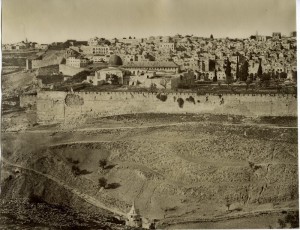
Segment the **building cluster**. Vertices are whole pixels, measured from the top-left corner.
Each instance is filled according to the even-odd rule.
[[[296,71],[296,32],[292,32],[290,36],[282,36],[280,32],[275,32],[270,36],[254,35],[246,39],[233,39],[225,38],[221,39],[205,38],[193,36],[184,36],[178,35],[172,36],[153,36],[146,38],[138,39],[134,37],[107,40],[103,38],[96,37],[89,39],[88,44],[77,47],[71,46],[67,49],[67,53],[77,52],[81,54],[77,62],[87,63],[85,59],[92,63],[108,63],[111,56],[116,55],[121,58],[123,64],[122,68],[129,70],[132,76],[131,80],[123,82],[134,84],[143,84],[142,79],[146,76],[149,78],[168,76],[172,78],[176,76],[176,74],[184,72],[194,72],[195,80],[203,80],[207,81],[211,80],[222,81],[226,80],[226,64],[229,60],[231,64],[231,73],[233,80],[237,78],[243,62],[248,61],[248,76],[257,75],[260,64],[262,68],[262,73],[269,73],[278,74],[285,73],[287,76]],[[68,60],[74,57],[67,57]]]
[[[2,46],[2,50],[5,51],[15,51],[38,50],[46,50],[48,48],[48,44],[41,44],[34,42],[30,42],[26,39],[25,41],[17,42],[19,43],[9,44],[3,44]]]
[[[256,34],[245,39],[236,39],[224,38],[214,39],[213,36],[206,38],[186,35],[184,36],[178,34],[174,36],[153,36],[146,38],[137,38],[133,37],[117,39],[108,39],[95,37],[85,41],[69,40],[63,43],[55,43],[49,45],[49,49],[61,49],[65,50],[65,61],[63,69],[62,74],[67,75],[71,72],[76,73],[95,65],[108,66],[107,68],[97,70],[88,77],[86,81],[94,85],[111,84],[124,84],[132,86],[166,88],[175,88],[181,86],[189,86],[194,84],[198,81],[224,81],[228,78],[227,63],[230,63],[230,74],[233,80],[237,79],[244,63],[247,62],[247,71],[245,80],[249,77],[254,77],[260,73],[271,73],[277,76],[291,77],[297,71],[296,58],[296,50],[297,46],[296,37],[296,32],[292,32],[290,36],[282,36],[280,32],[275,32],[270,36],[264,36]],[[79,71],[73,71],[76,67]]]

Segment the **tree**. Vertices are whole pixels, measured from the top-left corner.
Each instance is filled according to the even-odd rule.
[[[214,73],[213,82],[217,82],[217,70],[215,69]]]
[[[270,73],[263,73],[261,79],[261,83],[265,85],[265,87],[268,87],[270,85],[270,81],[271,77]]]
[[[105,39],[104,44],[110,46],[111,44],[111,42],[107,40],[106,41]]]
[[[292,71],[292,78],[294,82],[297,82],[297,71]]]
[[[213,60],[209,60],[209,71],[214,71],[216,68],[216,62]]]
[[[257,76],[260,77],[262,76],[262,71],[261,58],[260,61],[258,69]]]
[[[236,75],[236,79],[239,79],[239,55],[238,57],[239,53],[237,56],[237,62]]]
[[[287,77],[287,73],[286,72],[282,72],[279,74],[281,80],[282,79],[286,79]]]
[[[240,75],[241,79],[239,80],[246,81],[248,76],[248,71],[249,65],[247,61],[245,60],[241,68],[241,72]]]
[[[286,226],[286,222],[285,224],[284,220],[280,219],[278,219],[278,223],[280,227],[281,228],[285,228]]]
[[[228,85],[232,83],[231,68],[231,63],[227,57],[226,69],[225,70],[226,77],[226,81]]]
[[[103,188],[101,187],[105,188],[107,184],[107,179],[103,178],[105,177],[100,177],[102,178],[99,178],[98,183],[99,188]]]
[[[251,84],[254,80],[254,76],[253,73],[250,73],[249,78],[250,76]]]
[[[250,78],[249,77],[246,81],[246,92],[248,90],[249,86],[252,82]]]
[[[210,38],[213,39],[214,39],[213,35],[211,33]]]
[[[100,159],[99,162],[99,167],[103,169],[105,169],[106,164],[107,166],[107,161],[104,159]]]

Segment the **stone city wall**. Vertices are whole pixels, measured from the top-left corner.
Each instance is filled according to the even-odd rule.
[[[60,122],[82,116],[82,115],[96,117],[124,114],[137,113],[190,113],[201,114],[205,113],[218,114],[225,114],[249,116],[297,116],[297,98],[293,95],[266,95],[262,94],[251,95],[228,94],[218,95],[198,95],[195,93],[170,93],[160,97],[161,99],[157,98],[157,93],[117,92],[78,92],[72,93],[52,91],[40,91],[37,96],[37,115],[39,123],[51,123]]]

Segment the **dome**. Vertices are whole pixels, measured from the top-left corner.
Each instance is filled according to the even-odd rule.
[[[109,60],[109,66],[119,66],[123,64],[122,60],[119,56],[115,55],[112,55]]]

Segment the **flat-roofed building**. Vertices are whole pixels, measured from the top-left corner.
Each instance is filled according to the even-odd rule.
[[[174,51],[175,49],[175,47],[174,43],[168,42],[161,42],[163,43],[159,43],[158,46],[159,49],[164,51],[168,51],[170,50]]]
[[[153,61],[141,62],[138,61],[134,62],[129,62],[125,63],[122,67],[123,68],[130,71],[133,75],[137,75],[141,72],[150,70],[151,71],[161,71],[174,73],[178,73],[179,69],[179,66],[173,62],[167,61],[169,62],[163,62]]]

